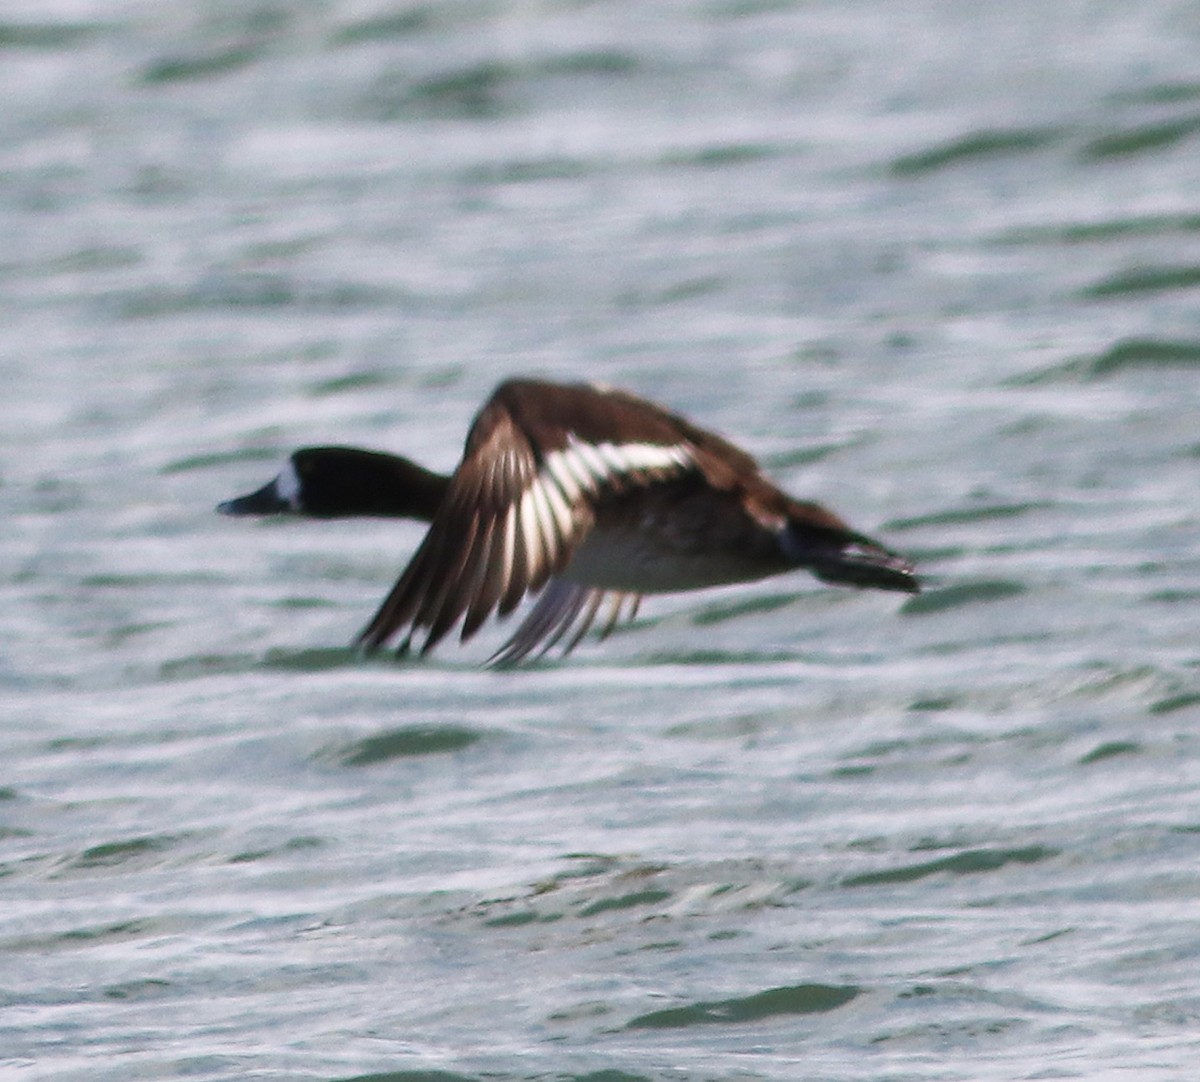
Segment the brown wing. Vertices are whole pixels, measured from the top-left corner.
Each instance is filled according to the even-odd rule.
[[[469,639],[493,611],[506,616],[526,594],[536,592],[564,569],[594,523],[596,503],[618,493],[681,475],[695,467],[690,444],[671,415],[629,396],[582,387],[515,381],[501,385],[478,416],[469,433],[464,455],[429,530],[406,569],[358,640],[369,651],[381,646],[402,629],[427,631],[420,652],[428,651],[462,618],[461,639]],[[551,615],[544,635],[565,631],[580,613],[583,601],[564,620],[565,610]],[[531,651],[543,635],[531,640],[517,632],[519,657]]]
[[[490,665],[501,667],[515,664],[534,652],[540,657],[553,648],[575,624],[575,631],[561,651],[564,656],[572,651],[594,622],[600,607],[606,597],[610,599],[609,615],[600,635],[602,639],[608,635],[626,609],[625,618],[630,621],[636,616],[641,598],[640,594],[606,591],[561,579],[553,579],[538,599],[537,603],[514,634],[489,660]]]

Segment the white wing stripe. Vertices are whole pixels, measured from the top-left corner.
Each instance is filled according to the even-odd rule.
[[[527,585],[536,580],[539,567],[543,559],[543,548],[532,487],[525,492],[517,509],[517,517],[523,543],[525,559],[525,580]]]
[[[514,574],[515,548],[516,507],[510,505],[505,516],[499,553],[502,577],[499,591],[497,596],[502,597],[507,593]]]
[[[552,477],[539,477],[534,484],[541,490],[557,525],[559,537],[568,542],[572,539],[574,531],[574,519],[571,509],[558,486]]]
[[[563,454],[571,461],[578,462],[591,476],[594,482],[603,483],[611,479],[611,469],[594,445],[573,439]]]
[[[571,456],[569,451],[554,451],[545,458],[544,471],[550,474],[569,503],[575,503],[582,497],[585,491],[590,491],[594,486],[590,477],[579,478],[571,471]]]
[[[610,443],[604,443],[596,446],[596,451],[605,462],[609,469],[610,474],[615,477],[636,470],[636,466],[632,465],[632,461],[625,456],[624,452],[632,449]]]
[[[600,482],[610,482],[622,476],[639,471],[657,472],[670,471],[688,464],[692,459],[686,444],[667,445],[644,443],[617,444],[608,442],[593,445],[573,438],[567,449],[559,453],[567,463],[579,462]]]
[[[656,471],[673,469],[687,463],[690,459],[690,455],[685,445],[662,445],[641,443],[621,444],[604,443],[597,449],[616,469],[628,472],[639,470]]]
[[[545,561],[547,566],[552,566],[557,558],[559,546],[554,517],[547,500],[547,496],[543,485],[536,480],[527,491],[522,503],[524,504],[526,499],[531,501],[531,518],[542,540]]]
[[[598,481],[587,461],[579,454],[576,446],[572,445],[563,451],[555,452],[564,468],[582,487],[585,492],[595,492]]]

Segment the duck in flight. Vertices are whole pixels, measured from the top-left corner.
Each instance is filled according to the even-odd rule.
[[[419,633],[421,655],[432,649],[461,619],[461,641],[468,640],[491,614],[508,615],[527,594],[540,594],[535,606],[491,662],[509,665],[566,639],[563,654],[570,652],[607,605],[606,635],[623,614],[632,619],[642,595],[751,581],[802,568],[824,582],[914,593],[920,588],[911,563],[848,525],[822,505],[794,499],[766,479],[755,459],[726,440],[647,400],[601,386],[512,379],[499,386],[477,415],[468,433],[462,460],[451,476],[434,473],[400,456],[348,447],[311,447],[295,451],[279,475],[256,492],[219,504],[218,511],[233,515],[292,513],[315,517],[381,516],[429,521],[428,533],[357,641],[369,653],[403,633],[402,653]]]

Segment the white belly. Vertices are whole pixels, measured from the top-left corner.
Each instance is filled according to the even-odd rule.
[[[782,561],[777,565],[727,550],[701,550],[700,546],[683,550],[673,547],[666,548],[655,538],[637,530],[593,530],[577,550],[562,577],[589,587],[636,593],[664,593],[760,579],[784,570],[787,565]]]

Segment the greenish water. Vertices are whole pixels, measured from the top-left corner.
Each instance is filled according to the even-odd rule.
[[[1200,333],[1200,16],[1194,4],[476,3],[52,4],[0,13],[0,369],[6,407],[0,434],[0,765],[0,1075],[44,1079],[726,1080],[1191,1077],[1197,1057],[1200,807],[1197,497]],[[917,559],[929,589],[912,599],[829,590],[799,575],[736,589],[648,600],[634,624],[570,657],[500,674],[478,668],[505,632],[420,663],[361,658],[348,646],[421,536],[409,523],[253,523],[215,516],[215,503],[265,481],[293,446],[337,441],[398,450],[449,469],[478,402],[512,373],[606,380],[663,401],[743,443],[794,493],[820,500]]]

